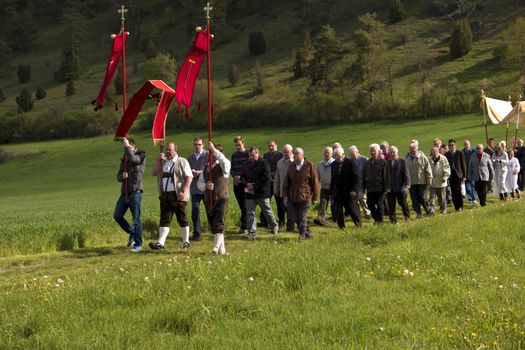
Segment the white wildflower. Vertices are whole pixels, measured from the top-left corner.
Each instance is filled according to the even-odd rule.
[[[383,327],[379,327],[378,331],[383,332],[384,332],[384,328]]]
[[[409,273],[409,277],[410,275],[411,277],[415,275],[414,274],[411,270]]]
[[[250,277],[247,279],[251,282],[255,281],[254,280],[254,278],[252,277]]]
[[[149,277],[147,276],[145,276],[144,279],[144,281],[147,281],[145,282],[149,281]]]
[[[57,283],[61,284],[65,282],[61,279],[59,277],[57,280]]]
[[[371,260],[371,258],[370,257],[366,257],[366,259],[369,263]]]
[[[497,286],[501,289],[503,289],[505,287],[502,285]]]
[[[403,273],[405,276],[409,275],[409,272],[411,272],[407,269],[406,268],[403,272]]]
[[[60,287],[60,285],[59,284],[55,284],[54,287]]]
[[[515,283],[513,283],[512,286],[513,289],[517,289],[518,287],[519,286]]]

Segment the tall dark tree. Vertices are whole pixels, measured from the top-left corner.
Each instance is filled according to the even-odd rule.
[[[330,5],[329,0],[298,0],[299,12],[300,16],[307,29],[313,32],[312,33],[316,34],[320,32],[324,26],[328,24],[330,19]]]
[[[236,86],[238,83],[240,79],[240,72],[236,64],[232,64],[230,67],[228,74],[228,79],[231,85],[232,86]]]
[[[76,50],[73,46],[68,46],[63,50],[61,58],[61,62],[58,70],[54,74],[56,80],[60,82],[66,82],[71,80],[76,79],[80,76],[80,71],[79,58],[78,54]]]
[[[6,98],[4,94],[2,89],[0,89],[0,103],[4,102]]]
[[[390,8],[389,17],[390,23],[396,23],[404,19],[405,17],[405,12],[404,7],[401,0],[391,0],[390,3]]]
[[[19,84],[25,84],[29,82],[31,78],[31,69],[29,64],[18,63],[17,73]]]
[[[451,35],[451,39],[449,47],[451,56],[455,58],[459,58],[464,56],[471,50],[473,42],[473,38],[472,33],[468,19],[465,18],[456,22],[453,31]]]
[[[263,94],[264,92],[263,78],[262,67],[259,61],[260,60],[256,60],[255,67],[255,78],[256,78],[255,82],[255,86],[254,93],[258,95]]]
[[[33,103],[34,103],[31,92],[26,88],[23,88],[20,93],[16,98],[16,103],[17,103],[19,107],[19,111],[25,112],[30,111],[33,107]]]
[[[266,51],[267,46],[264,37],[263,33],[259,31],[255,32],[250,33],[248,45],[249,46],[249,50],[252,54],[257,56],[258,55],[264,54]]]
[[[67,97],[69,97],[74,95],[77,93],[77,89],[76,88],[73,80],[71,80],[67,83],[66,87],[66,91],[65,93]]]
[[[332,65],[344,55],[345,49],[343,45],[337,36],[334,30],[331,26],[328,25],[323,27],[323,29],[316,37],[313,43],[314,54],[308,69],[308,73],[311,79],[311,85],[325,88],[329,88],[333,82],[330,79],[329,72]]]
[[[308,30],[305,30],[303,37],[303,41],[300,46],[295,52],[295,62],[293,67],[294,77],[296,78],[300,78],[307,75],[308,68],[309,64],[313,57],[312,52],[312,48],[310,35]]]

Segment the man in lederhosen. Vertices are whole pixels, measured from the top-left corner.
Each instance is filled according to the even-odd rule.
[[[152,171],[152,176],[157,176],[159,189],[160,209],[159,239],[157,243],[150,242],[149,245],[151,249],[157,250],[164,249],[166,239],[170,231],[170,226],[174,213],[179,224],[183,244],[183,248],[187,249],[190,245],[189,240],[189,225],[186,213],[187,204],[190,198],[190,187],[193,177],[191,167],[186,159],[178,156],[177,151],[177,147],[175,143],[168,143],[166,147],[166,155],[160,152],[160,156],[156,161]]]
[[[210,167],[206,165],[198,180],[197,185],[200,191],[205,191],[204,196],[204,201],[208,220],[214,239],[214,243],[212,253],[216,254],[220,253],[222,255],[226,254],[224,239],[224,222],[227,210],[228,202],[228,181],[230,173],[231,163],[222,152],[222,146],[218,144],[216,146],[211,142],[209,142],[208,150],[213,163],[210,177]]]

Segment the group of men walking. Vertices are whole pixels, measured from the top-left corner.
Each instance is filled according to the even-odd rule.
[[[282,231],[299,233],[299,238],[306,239],[312,237],[307,218],[309,208],[320,198],[318,214],[314,224],[325,225],[332,220],[341,229],[345,228],[345,217],[350,216],[355,227],[362,227],[361,209],[365,218],[373,218],[375,224],[382,224],[386,215],[393,224],[397,223],[396,207],[400,205],[404,220],[410,220],[409,196],[417,219],[424,215],[434,215],[438,206],[441,214],[446,214],[448,202],[452,202],[457,213],[463,210],[464,196],[471,202],[486,206],[487,192],[492,188],[501,201],[519,197],[525,183],[525,148],[522,140],[517,140],[517,148],[508,150],[503,141],[495,145],[491,138],[486,148],[481,143],[472,149],[469,141],[465,139],[463,150],[458,150],[454,138],[444,144],[436,138],[427,158],[416,139],[410,142],[406,156],[400,157],[398,148],[385,142],[369,145],[369,158],[360,154],[356,146],[349,147],[347,157],[340,143],[324,148],[323,159],[316,165],[306,158],[303,149],[286,144],[280,152],[274,139],[268,142],[268,151],[262,155],[257,147],[246,148],[245,141],[240,135],[233,139],[235,150],[229,161],[225,156],[221,145],[209,143],[206,151],[201,137],[194,138],[194,152],[187,159],[180,157],[175,143],[167,143],[165,151],[156,160],[151,174],[157,177],[160,204],[159,241],[149,243],[150,248],[156,250],[164,249],[174,214],[179,225],[183,248],[190,248],[190,240],[200,241],[203,230],[200,215],[200,204],[204,203],[208,223],[214,238],[212,253],[226,254],[224,239],[224,223],[228,205],[228,179],[232,175],[234,195],[240,210],[239,231],[249,239],[257,237],[257,228],[267,228],[272,235]],[[143,188],[142,179],[145,168],[145,152],[137,149],[134,140],[123,139],[124,150],[117,178],[122,183],[121,194],[115,209],[114,218],[129,236],[128,243],[132,252],[140,252],[142,245],[142,230],[140,218],[140,208]],[[190,200],[193,233],[190,238],[190,225],[185,211]],[[133,227],[123,216],[129,207],[133,218]],[[271,198],[276,201],[277,217],[272,211]],[[260,209],[259,224],[255,215],[257,205]]]

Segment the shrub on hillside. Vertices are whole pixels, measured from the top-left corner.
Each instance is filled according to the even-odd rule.
[[[25,112],[29,111],[33,108],[33,104],[34,102],[32,96],[30,92],[27,88],[23,88],[20,93],[16,98],[16,103],[17,103],[19,107],[19,111]]]
[[[256,55],[264,54],[266,51],[267,46],[262,32],[258,31],[259,32],[254,32],[250,33],[249,38],[248,47],[249,45],[249,50],[252,54],[258,56]]]
[[[18,63],[17,73],[19,84],[25,84],[29,82],[31,78],[31,69],[29,64]]]
[[[47,93],[45,89],[41,87],[40,87],[36,89],[35,96],[38,101],[39,100],[44,99],[47,95]]]
[[[473,38],[471,30],[469,21],[465,18],[456,22],[452,33],[449,47],[451,56],[455,58],[459,58],[464,56],[471,50],[473,42]]]

